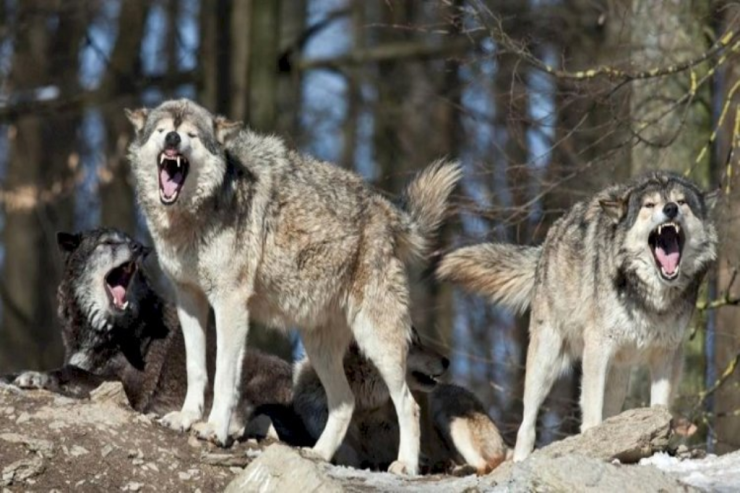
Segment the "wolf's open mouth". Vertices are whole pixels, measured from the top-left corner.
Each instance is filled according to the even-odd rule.
[[[660,225],[649,234],[648,242],[650,247],[658,269],[663,279],[671,281],[677,278],[679,274],[682,251],[685,239],[680,227],[677,223],[669,222]]]
[[[438,381],[438,377],[430,375],[417,371],[412,371],[411,373],[412,377],[416,380],[420,387],[432,388],[436,386],[439,382]]]
[[[135,261],[130,261],[112,269],[105,277],[105,287],[110,301],[115,309],[122,311],[126,310],[129,304],[127,297],[129,287],[137,268]]]
[[[186,180],[189,169],[189,161],[175,149],[166,149],[160,154],[158,165],[159,183],[160,199],[163,204],[170,205],[176,201]]]

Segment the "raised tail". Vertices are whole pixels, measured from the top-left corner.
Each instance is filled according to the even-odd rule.
[[[487,296],[494,302],[508,307],[516,311],[523,312],[529,307],[534,289],[536,267],[541,254],[542,247],[521,246],[506,244],[487,243],[458,249],[444,256],[438,267],[437,274],[438,278],[458,284],[466,290]]]
[[[462,175],[461,169],[458,163],[442,160],[438,160],[421,172],[411,183],[406,190],[405,195],[406,214],[402,221],[402,226],[398,235],[399,249],[401,258],[405,260],[424,259],[428,256],[432,241],[447,212],[449,198],[454,188]]]

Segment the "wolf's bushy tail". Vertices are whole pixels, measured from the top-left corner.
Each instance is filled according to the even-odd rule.
[[[438,160],[421,172],[410,184],[405,192],[405,210],[407,214],[402,219],[402,226],[398,236],[400,255],[405,261],[414,259],[418,260],[426,258],[429,254],[432,239],[445,217],[447,211],[449,198],[454,188],[462,175],[461,169],[458,163],[444,160]]]
[[[458,249],[444,256],[438,267],[437,274],[438,278],[458,284],[467,290],[487,296],[495,302],[520,312],[525,311],[530,304],[534,288],[536,267],[541,254],[542,247],[521,246],[506,244],[488,243]]]

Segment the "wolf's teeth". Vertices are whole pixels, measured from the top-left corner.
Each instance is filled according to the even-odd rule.
[[[162,164],[164,162],[165,158],[165,156],[163,152],[160,156],[160,164]]]
[[[661,235],[662,233],[663,225],[659,225],[658,228],[658,235]]]
[[[129,305],[129,301],[127,301],[122,305],[122,308],[123,310],[127,309],[128,305]]]
[[[181,165],[180,160],[181,159],[180,156],[177,156],[176,160],[177,164],[177,168],[179,169]]]
[[[677,224],[675,224],[675,228],[677,233],[680,232],[680,226]]]

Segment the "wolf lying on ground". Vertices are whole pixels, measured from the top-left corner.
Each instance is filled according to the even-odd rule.
[[[314,449],[325,461],[331,459],[344,437],[354,409],[354,399],[343,370],[343,356],[352,338],[380,371],[399,416],[400,434],[398,461],[391,466],[392,471],[416,474],[419,448],[418,408],[406,383],[406,357],[410,335],[408,282],[404,263],[427,256],[430,239],[443,219],[448,197],[460,176],[458,165],[437,163],[418,176],[406,192],[406,210],[398,209],[351,172],[290,151],[279,138],[258,135],[214,115],[189,100],[167,101],[158,107],[126,112],[137,133],[129,149],[139,199],[164,271],[174,284],[187,354],[188,391],[181,411],[168,414],[162,422],[175,429],[186,430],[203,417],[206,384],[204,328],[210,304],[216,315],[217,355],[213,405],[207,422],[195,426],[201,437],[226,443],[230,418],[238,397],[239,363],[245,349],[249,318],[276,328],[299,327],[307,353],[328,394],[328,422]]]
[[[438,276],[488,296],[494,301],[522,311],[531,305],[530,326],[530,343],[527,355],[523,421],[518,433],[514,459],[523,460],[534,447],[537,414],[555,379],[569,368],[573,359],[582,358],[583,373],[581,399],[582,431],[621,411],[628,388],[630,370],[635,363],[647,363],[652,371],[651,404],[668,406],[679,382],[682,363],[682,338],[694,311],[700,284],[716,257],[717,236],[710,215],[717,195],[704,193],[693,183],[673,173],[655,172],[639,178],[628,184],[610,187],[598,193],[589,201],[577,203],[550,229],[542,247],[526,247],[502,244],[487,244],[462,248],[447,255],[439,265]]]
[[[128,399],[134,409],[143,413],[165,414],[179,408],[186,391],[185,347],[174,307],[165,303],[152,289],[147,275],[142,267],[147,249],[124,233],[111,229],[98,229],[76,234],[60,233],[57,241],[64,256],[64,274],[58,290],[59,313],[65,350],[65,365],[49,372],[28,371],[2,379],[24,388],[43,388],[74,397],[85,397],[105,380],[121,381]],[[244,359],[241,383],[241,400],[234,413],[232,430],[235,434],[251,417],[254,406],[269,404],[289,404],[292,396],[292,370],[290,364],[278,358],[250,350]],[[213,374],[213,344],[208,346],[209,370]]]
[[[470,466],[480,474],[490,472],[506,458],[508,450],[497,428],[478,399],[470,392],[459,386],[439,383],[438,379],[447,369],[449,361],[430,347],[424,345],[414,330],[407,362],[407,382],[421,408],[421,455],[428,472],[448,472],[452,466]],[[394,459],[393,452],[398,446],[399,434],[398,421],[386,386],[374,365],[361,355],[356,345],[352,344],[344,360],[344,367],[356,401],[355,411],[346,436],[335,457],[335,463],[355,467],[364,467],[378,470],[386,468]],[[310,435],[316,441],[327,422],[327,406],[326,395],[320,381],[309,360],[304,358],[296,364],[294,378],[294,410]]]

